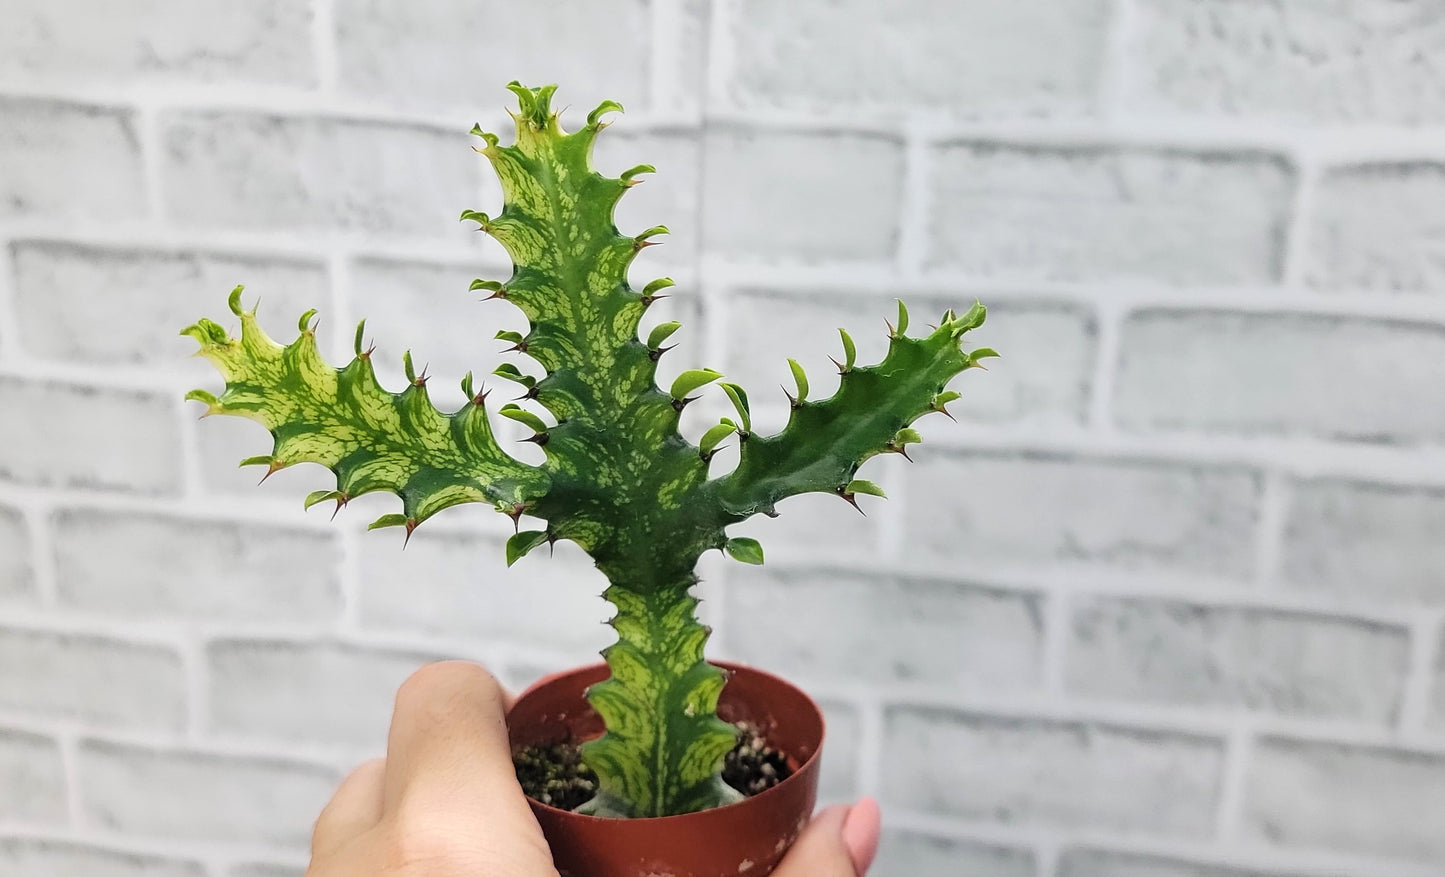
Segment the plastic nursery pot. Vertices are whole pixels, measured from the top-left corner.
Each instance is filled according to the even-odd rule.
[[[816,802],[824,728],[821,710],[809,696],[780,678],[739,664],[712,662],[732,674],[719,700],[719,716],[728,721],[747,721],[758,727],[770,745],[783,753],[794,773],[775,786],[734,805],[679,816],[633,819],[610,819],[580,815],[528,799],[550,846],[561,877],[761,877],[770,873],[808,822]],[[525,691],[508,712],[509,737],[514,748],[591,740],[603,732],[602,720],[583,699],[586,688],[609,677],[607,666],[599,664],[548,676]]]

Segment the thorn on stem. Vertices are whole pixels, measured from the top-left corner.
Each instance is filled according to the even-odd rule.
[[[344,494],[339,494],[336,499],[336,505],[331,516],[330,520],[334,521],[341,508],[345,506],[349,501],[350,497]]]
[[[678,399],[673,399],[671,403],[675,411],[681,413],[687,405],[699,398],[700,397],[695,396]]]
[[[258,483],[258,486],[266,481],[274,473],[285,467],[285,464],[279,461],[273,460],[268,466],[267,470]]]
[[[404,551],[407,546],[413,533],[419,525],[419,521],[414,518],[409,518],[405,525],[406,535],[404,541]]]

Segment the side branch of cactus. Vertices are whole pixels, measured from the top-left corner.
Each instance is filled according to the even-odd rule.
[[[739,464],[731,473],[708,484],[708,490],[731,520],[740,520],[759,513],[776,515],[776,504],[786,497],[811,492],[832,492],[852,502],[857,493],[881,494],[874,484],[854,478],[860,466],[872,456],[887,452],[907,454],[907,445],[922,440],[910,426],[919,418],[932,412],[946,412],[946,404],[959,396],[946,388],[952,378],[996,353],[984,347],[968,353],[961,348],[962,335],[985,322],[986,310],[980,303],[961,316],[946,312],[938,327],[925,337],[907,337],[907,310],[900,304],[899,326],[890,333],[888,353],[876,366],[857,366],[852,339],[843,331],[844,351],[839,386],[833,397],[817,401],[807,400],[808,384],[802,368],[790,360],[798,386],[786,427],[775,436],[746,435],[741,439]]]
[[[186,397],[206,404],[206,413],[240,416],[260,422],[274,436],[271,454],[244,459],[242,465],[265,466],[267,474],[305,461],[326,466],[336,475],[336,490],[312,493],[306,504],[332,500],[339,505],[368,492],[387,491],[402,497],[403,513],[382,517],[373,526],[405,526],[409,531],[445,507],[468,502],[484,502],[509,509],[526,506],[547,492],[546,474],[507,455],[495,441],[480,395],[450,416],[439,412],[429,400],[425,377],[415,377],[401,393],[389,393],[377,383],[369,350],[360,349],[360,328],[355,359],[342,369],[331,368],[318,353],[311,311],[301,317],[298,338],[286,347],[275,342],[261,329],[254,312],[241,309],[241,286],[229,297],[232,312],[241,319],[241,337],[231,337],[222,326],[205,318],[181,331],[200,342],[199,354],[211,362],[226,380],[225,392],[219,397],[199,389]]]

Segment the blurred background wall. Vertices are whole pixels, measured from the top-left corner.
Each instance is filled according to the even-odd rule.
[[[505,133],[506,81],[557,82],[572,127],[603,97],[628,106],[598,147],[604,171],[650,161],[660,171],[622,204],[624,231],[667,222],[675,235],[638,262],[638,281],[669,272],[681,286],[653,315],[687,324],[666,369],[715,366],[752,388],[763,426],[781,424],[786,355],[801,358],[824,396],[839,324],[876,358],[895,295],[913,304],[914,322],[981,297],[992,309],[977,339],[1005,357],[958,380],[957,425],[931,417],[913,466],[896,457],[869,464],[892,497],[861,516],[831,496],[790,500],[781,519],[745,526],[769,551],[761,570],[709,560],[704,588],[717,656],[746,659],[791,676],[828,703],[827,798],[881,797],[890,829],[879,874],[997,877],[1223,877],[1445,874],[1445,9],[1437,0],[313,0],[0,0],[0,875],[32,877],[276,877],[300,874],[311,819],[346,769],[381,748],[394,687],[421,662],[453,655],[483,660],[514,684],[591,659],[608,640],[600,579],[576,549],[502,566],[506,521],[482,508],[450,510],[411,539],[361,529],[394,500],[302,513],[304,491],[331,485],[316,467],[280,472],[261,487],[235,461],[270,449],[265,432],[245,421],[198,421],[182,391],[217,384],[176,331],[199,316],[226,317],[225,293],[242,281],[279,338],[306,307],[320,307],[325,344],[343,362],[362,316],[394,387],[408,345],[447,405],[462,372],[499,363],[494,329],[520,325],[515,310],[466,292],[472,277],[506,278],[506,256],[455,218],[463,208],[496,209],[501,195],[465,133],[474,121]],[[693,436],[724,408],[689,408]]]

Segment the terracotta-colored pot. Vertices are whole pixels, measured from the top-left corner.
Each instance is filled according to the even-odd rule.
[[[810,819],[816,800],[824,727],[821,709],[805,693],[778,677],[741,665],[713,662],[731,674],[719,702],[719,715],[727,721],[747,721],[757,726],[772,746],[784,753],[795,772],[779,784],[738,804],[669,818],[607,819],[580,815],[533,801],[529,801],[550,845],[555,865],[563,877],[761,877],[770,873]],[[602,734],[602,722],[583,697],[588,686],[608,678],[607,666],[600,664],[545,677],[523,692],[508,713],[509,736],[514,747],[586,741]]]

